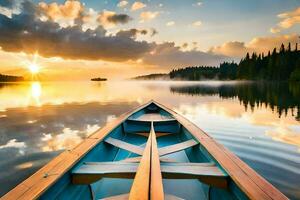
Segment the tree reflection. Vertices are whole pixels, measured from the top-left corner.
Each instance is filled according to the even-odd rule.
[[[279,83],[267,82],[253,82],[251,83],[247,83],[229,84],[216,86],[208,85],[198,84],[187,86],[171,86],[170,91],[174,93],[192,95],[217,95],[221,98],[237,98],[244,106],[246,110],[249,108],[252,110],[258,107],[264,106],[269,107],[274,111],[278,112],[279,116],[283,114],[287,114],[288,110],[291,109],[294,117],[295,116],[296,120],[300,121],[300,84],[291,83],[283,82]]]

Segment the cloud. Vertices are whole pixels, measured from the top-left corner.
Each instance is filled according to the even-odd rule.
[[[141,2],[136,1],[136,2],[133,3],[131,7],[131,10],[134,11],[141,9],[147,6],[145,5],[147,4],[145,4]]]
[[[198,7],[202,6],[203,2],[198,2],[192,5],[194,6],[198,6]]]
[[[196,21],[192,23],[193,26],[198,27],[202,25],[202,22],[199,20],[200,21]]]
[[[103,26],[107,28],[109,28],[113,27],[118,24],[125,24],[132,20],[133,19],[129,16],[125,14],[116,14],[116,13],[112,11],[107,11],[105,10],[101,12],[98,17],[98,22]]]
[[[274,33],[279,33],[281,30],[278,28],[272,28],[271,27],[270,32],[276,34]]]
[[[128,1],[123,0],[121,1],[116,5],[119,7],[126,7],[124,6],[128,5]]]
[[[269,37],[257,37],[251,40],[247,45],[248,48],[252,49],[257,52],[262,52],[266,53],[270,50],[271,50],[275,47],[279,48],[282,43],[286,45],[286,47],[289,42],[293,45],[294,45],[297,43],[299,34],[287,34],[285,35],[280,35]]]
[[[13,14],[19,14],[20,12],[19,8],[20,8],[22,3],[23,3],[24,0],[0,0],[0,14],[4,15],[11,18]]]
[[[97,18],[103,26],[99,25],[94,29],[83,29],[84,21],[82,16],[78,17],[83,21],[77,22],[72,26],[63,27],[58,23],[52,20],[41,20],[41,16],[43,12],[40,11],[40,6],[27,1],[22,4],[21,13],[13,15],[11,18],[0,14],[0,46],[2,51],[11,52],[23,52],[27,54],[35,54],[37,51],[40,56],[47,58],[56,57],[73,60],[101,60],[117,62],[127,62],[138,61],[150,65],[154,65],[158,67],[167,67],[168,69],[175,66],[200,65],[215,65],[227,58],[227,57],[199,51],[195,50],[181,52],[181,48],[172,43],[167,42],[159,44],[155,42],[151,42],[136,40],[137,35],[143,35],[147,34],[152,36],[158,33],[155,29],[137,29],[121,30],[114,35],[108,34],[104,26],[105,24],[126,23],[128,18],[109,11],[100,13],[100,18]],[[156,17],[159,13],[152,15]],[[85,12],[81,13],[86,16]]]
[[[166,26],[174,26],[175,24],[175,22],[174,21],[170,21],[166,23]]]
[[[227,42],[222,45],[214,47],[213,47],[208,51],[214,53],[228,56],[236,58],[241,58],[245,56],[247,52],[251,53],[254,52],[261,53],[265,53],[265,54],[270,50],[271,50],[275,47],[279,48],[283,42],[286,46],[289,42],[293,45],[297,44],[298,36],[297,34],[290,34],[288,35],[278,35],[270,37],[256,37],[252,39],[249,43],[239,42],[237,41]]]
[[[128,30],[121,30],[115,34],[117,35],[115,36],[123,37],[132,38],[136,38],[138,34],[144,35],[151,34],[149,35],[153,36],[153,31],[152,29],[149,31],[145,29],[137,30],[139,29],[130,29]]]
[[[153,36],[159,33],[158,32],[156,29],[152,28],[150,30],[151,34],[149,35]]]
[[[186,49],[188,47],[188,43],[183,43],[181,47],[184,49]]]
[[[84,8],[80,1],[75,1],[68,0],[63,4],[52,3],[48,4],[44,2],[40,2],[38,5],[40,10],[46,18],[48,18],[53,21],[58,22],[60,22],[68,24],[72,23],[75,19],[79,17],[82,12],[83,12]]]
[[[277,33],[281,31],[283,29],[288,29],[294,26],[295,25],[300,23],[300,7],[299,7],[294,10],[282,13],[276,16],[282,20],[277,24],[277,26],[269,30],[273,33]]]
[[[48,4],[44,2],[39,3],[37,8],[40,13],[40,17],[43,21],[50,20],[59,23],[60,26],[64,27],[73,26],[77,24],[83,25],[86,29],[89,28],[95,29],[98,25],[102,25],[106,28],[110,28],[114,27],[118,24],[124,24],[129,22],[132,18],[125,14],[118,14],[112,11],[104,10],[100,12],[96,12],[95,10],[91,9],[87,9],[80,1],[74,0],[67,0],[64,4],[52,3]]]
[[[239,57],[243,56],[247,53],[248,49],[245,47],[245,43],[244,42],[232,41],[231,42],[227,42],[223,44],[220,46],[213,47],[209,50],[214,53],[219,54],[234,57]]]
[[[150,54],[146,54],[143,59],[143,62],[150,64],[164,66],[171,68],[192,65],[217,65],[221,62],[225,60],[231,60],[227,57],[222,55],[215,55],[211,53],[208,53],[196,50],[186,51],[181,51],[180,47],[176,46],[175,43],[171,42],[167,42],[160,44],[156,44],[151,53]]]
[[[159,12],[155,11],[156,12],[147,11],[146,12],[142,12],[140,15],[141,20],[139,21],[142,22],[143,22],[151,20],[155,18],[159,15]]]
[[[42,21],[30,14],[23,13],[19,15],[14,15],[11,19],[3,15],[0,15],[0,45],[4,51],[17,52],[23,52],[33,54],[37,51],[41,56],[48,57],[61,57],[67,59],[76,59],[97,60],[101,59],[105,60],[120,61],[125,61],[131,59],[137,59],[150,50],[151,45],[146,42],[142,42],[136,41],[130,38],[117,36],[105,36],[106,30],[101,26],[94,30],[89,30],[83,31],[81,26],[65,27],[67,28],[60,27],[57,23],[50,21]]]

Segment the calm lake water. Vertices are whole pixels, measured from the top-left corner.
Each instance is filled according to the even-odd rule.
[[[292,199],[300,199],[300,84],[281,84],[221,82],[105,82],[101,83],[85,82],[60,82],[42,83],[0,84],[0,197],[20,182],[32,174],[64,150],[72,148],[93,132],[121,114],[141,104],[153,99],[166,105],[182,114],[232,151],[285,194]]]

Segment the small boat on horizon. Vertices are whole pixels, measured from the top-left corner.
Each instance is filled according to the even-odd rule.
[[[166,199],[260,199],[289,199],[245,163],[206,133],[178,113],[155,101],[151,101],[131,111],[122,115],[85,139],[82,143],[71,150],[65,151],[51,161],[26,180],[21,183],[1,198],[5,199],[100,199],[114,200],[119,199],[151,199],[155,200]]]
[[[96,78],[92,78],[91,81],[107,81],[107,78],[103,78],[100,77]]]

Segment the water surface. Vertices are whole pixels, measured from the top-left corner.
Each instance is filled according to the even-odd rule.
[[[208,82],[139,82],[68,82],[0,84],[0,197],[20,182],[29,176],[64,150],[71,149],[96,130],[102,127],[109,121],[123,113],[153,99],[166,105],[182,114],[232,151],[290,198],[295,199],[300,199],[300,112],[300,85],[283,83],[278,84],[264,83]]]

